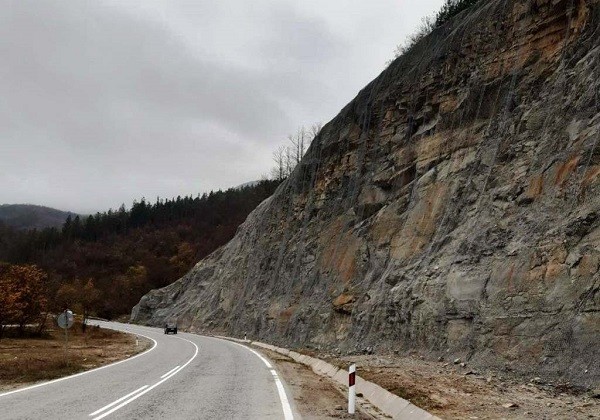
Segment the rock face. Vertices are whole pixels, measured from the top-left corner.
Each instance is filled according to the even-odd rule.
[[[473,364],[562,377],[587,386],[600,380],[600,94],[600,0],[485,0],[434,32],[375,79],[323,129],[292,176],[250,215],[231,242],[198,264],[186,276],[166,288],[149,292],[133,310],[132,321],[160,325],[166,318],[178,318],[181,326],[192,330],[250,336],[275,343],[357,351],[373,348],[375,352],[412,350],[466,360]]]

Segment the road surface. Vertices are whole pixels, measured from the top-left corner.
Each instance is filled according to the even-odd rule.
[[[249,348],[224,340],[184,333],[165,335],[161,329],[124,324],[94,321],[93,324],[142,335],[153,341],[153,346],[145,352],[124,361],[72,376],[0,394],[0,419],[76,419],[99,420],[103,418],[118,419],[291,419],[297,416],[290,404],[284,385],[269,361]]]

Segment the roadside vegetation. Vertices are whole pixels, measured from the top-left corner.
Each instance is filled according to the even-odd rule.
[[[86,327],[85,318],[86,305],[90,305],[100,295],[91,283],[74,288],[72,298],[80,312],[75,323],[68,331],[69,351],[65,353],[65,333],[57,325],[54,314],[59,313],[64,309],[56,304],[59,300],[49,299],[47,274],[35,265],[18,265],[0,264],[0,391],[37,381],[53,379],[126,358],[149,347],[146,340],[138,341],[134,336],[97,327]],[[63,297],[70,285],[66,284],[59,288],[58,295]]]
[[[27,329],[23,332],[13,326],[5,328],[4,336],[0,341],[0,392],[38,381],[49,380],[72,374],[124,359],[149,348],[150,342],[145,339],[136,340],[135,336],[111,330],[103,329],[96,326],[87,328],[83,333],[81,318],[69,331],[69,351],[65,354],[64,339],[64,330],[57,327],[53,318],[48,316],[40,333],[32,329]]]
[[[42,270],[32,265],[26,265],[20,266],[16,265],[0,264],[0,339],[4,336],[6,329],[10,326],[18,332],[20,336],[25,335],[26,330],[33,325],[38,336],[42,334],[48,307],[46,282],[47,276]]]

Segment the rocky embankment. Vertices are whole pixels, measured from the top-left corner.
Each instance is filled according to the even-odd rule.
[[[156,325],[172,317],[191,330],[251,336],[270,343],[338,349],[342,352],[417,350],[432,356],[460,357],[470,363],[564,377],[589,387],[600,380],[600,111],[600,0],[485,0],[437,30],[396,61],[362,91],[321,132],[292,176],[250,215],[231,242],[195,266],[186,276],[169,286],[145,295],[133,311],[131,320]]]

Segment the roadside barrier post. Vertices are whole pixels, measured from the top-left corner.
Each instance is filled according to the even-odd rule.
[[[356,392],[355,387],[356,365],[352,364],[349,368],[349,382],[348,405],[348,414],[354,414],[355,412]]]

